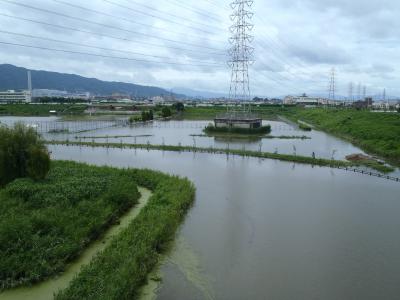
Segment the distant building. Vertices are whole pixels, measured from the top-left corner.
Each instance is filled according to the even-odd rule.
[[[6,91],[0,91],[0,103],[29,103],[31,102],[31,93],[28,91],[21,91],[10,90]]]
[[[234,112],[232,113],[228,113],[217,116],[214,120],[215,126],[217,128],[228,128],[249,129],[256,129],[262,127],[262,119],[250,113],[242,113]]]
[[[315,105],[323,104],[323,100],[322,98],[314,97],[310,97],[305,94],[301,95],[303,96],[288,96],[284,98],[283,103],[283,104],[288,105],[300,105],[311,106]]]

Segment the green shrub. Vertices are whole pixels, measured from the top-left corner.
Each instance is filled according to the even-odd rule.
[[[142,116],[142,121],[144,122],[153,120],[154,116],[153,115],[153,111],[151,110],[149,111],[142,111],[141,118]]]
[[[17,124],[12,128],[0,127],[0,186],[3,186],[17,178],[30,177],[36,180],[44,178],[49,170],[50,163],[50,159],[48,151],[40,137],[35,131],[34,129],[26,127],[22,124]]]
[[[168,107],[163,107],[161,111],[161,114],[163,118],[167,118],[172,116],[172,113],[170,108]]]

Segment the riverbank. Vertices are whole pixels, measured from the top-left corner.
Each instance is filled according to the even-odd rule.
[[[284,115],[294,121],[301,120],[311,123],[319,129],[351,142],[371,154],[381,156],[397,166],[400,166],[400,114],[394,114],[376,113],[368,111],[360,111],[352,109],[327,109],[318,108],[314,109],[303,109],[291,110]]]
[[[140,149],[182,152],[197,152],[221,154],[244,156],[271,159],[297,163],[331,167],[338,167],[349,168],[353,166],[363,166],[362,162],[352,162],[337,160],[333,160],[295,155],[291,155],[258,151],[216,148],[210,147],[206,148],[202,147],[185,146],[179,145],[165,145],[143,144],[111,143],[82,142],[72,141],[47,141],[46,143],[50,145],[82,146],[89,147],[120,148]],[[391,167],[377,163],[373,164],[369,163],[366,167],[371,168],[383,173],[389,173],[395,170]]]
[[[68,104],[4,104],[0,106],[0,116],[43,116],[66,115],[83,115],[88,105]]]

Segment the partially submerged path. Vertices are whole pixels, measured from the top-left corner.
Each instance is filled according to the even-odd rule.
[[[383,175],[395,171],[394,167],[379,164],[377,163],[373,165],[363,165],[363,163],[359,163],[347,161],[318,158],[296,155],[280,154],[276,153],[244,150],[225,148],[226,149],[210,147],[207,148],[202,147],[175,145],[136,144],[116,143],[77,142],[71,141],[52,141],[45,141],[49,145],[71,146],[108,148],[133,149],[153,150],[177,152],[187,152],[232,155],[246,157],[252,157],[266,159],[271,159],[283,161],[324,167],[337,168],[348,171],[361,171],[359,173],[372,176],[374,172],[369,170],[357,169],[357,167],[364,167],[374,169],[381,173],[376,173],[378,177],[385,179],[393,180],[399,182],[400,178]]]
[[[78,259],[69,265],[65,271],[57,277],[48,280],[30,287],[23,287],[7,290],[1,293],[0,294],[0,300],[20,300],[31,299],[50,300],[54,298],[54,294],[61,290],[66,288],[72,280],[79,272],[83,266],[88,264],[92,259],[95,256],[109,245],[113,238],[119,234],[123,230],[128,227],[131,222],[137,217],[140,212],[147,204],[152,194],[150,190],[140,187],[138,187],[141,196],[136,205],[120,218],[118,223],[109,228],[102,237],[101,239],[90,244],[83,252]]]

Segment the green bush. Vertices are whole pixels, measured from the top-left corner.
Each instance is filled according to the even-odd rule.
[[[142,111],[141,118],[142,116],[142,121],[144,122],[153,120],[154,116],[153,115],[153,111],[151,110],[149,111]]]
[[[12,128],[0,127],[0,186],[3,186],[17,178],[30,177],[35,180],[44,179],[49,170],[50,164],[50,157],[46,147],[40,137],[35,131],[34,129],[26,127],[22,124],[17,124]]]
[[[136,122],[140,122],[141,121],[141,117],[139,116],[133,115],[135,116],[130,116],[128,120],[130,124],[132,124]]]
[[[163,118],[167,118],[172,116],[172,113],[170,108],[168,107],[163,107],[161,111],[161,114]]]
[[[176,102],[178,103],[174,103],[173,106],[174,109],[179,112],[183,112],[185,109],[184,103],[180,102]]]

